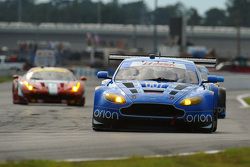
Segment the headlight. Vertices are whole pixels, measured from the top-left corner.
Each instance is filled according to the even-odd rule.
[[[33,86],[26,81],[23,82],[23,83],[29,91],[32,91],[33,90]]]
[[[113,94],[109,93],[106,93],[104,96],[106,97],[104,98],[111,102],[118,104],[125,104],[126,102],[125,97],[124,97],[120,95]]]
[[[191,98],[187,98],[181,101],[180,104],[184,106],[187,106],[196,105],[200,103],[201,103],[202,99],[201,97],[193,97]]]
[[[80,81],[79,83],[78,81],[76,85],[72,87],[72,92],[78,92],[79,89],[81,84],[80,85]]]

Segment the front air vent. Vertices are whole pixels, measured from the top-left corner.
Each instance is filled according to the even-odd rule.
[[[135,94],[139,92],[135,89],[130,89],[131,93]]]
[[[128,88],[134,88],[134,84],[132,83],[122,83]]]
[[[120,110],[123,115],[138,116],[142,116],[159,117],[172,117],[174,118],[183,117],[185,113],[184,112],[183,110],[178,109],[171,105],[155,104],[151,104],[145,103],[147,104],[134,104],[126,108],[123,108]]]
[[[186,88],[187,87],[189,86],[183,85],[179,85],[174,88],[177,90],[182,90]]]
[[[160,94],[164,92],[164,90],[160,89],[144,89],[144,93],[153,93]]]
[[[168,94],[173,95],[175,95],[179,92],[177,91],[172,91]]]

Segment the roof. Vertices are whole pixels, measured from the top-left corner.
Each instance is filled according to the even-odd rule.
[[[152,59],[149,57],[138,57],[134,58],[130,58],[123,60],[126,61],[153,61],[151,62],[155,61],[170,62],[175,62],[184,64],[195,65],[193,61],[186,60],[184,59],[168,58],[160,57],[156,57],[153,59]]]
[[[36,72],[47,71],[50,72],[48,71],[53,72],[66,72],[64,73],[71,72],[69,70],[65,68],[55,67],[35,67],[33,68],[32,68],[28,71],[31,72]]]

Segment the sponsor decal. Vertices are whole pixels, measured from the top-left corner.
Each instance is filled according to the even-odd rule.
[[[158,62],[160,61],[154,62],[145,61],[141,62],[141,61],[139,62],[132,62],[130,66],[132,67],[145,66],[149,66],[160,67],[173,68],[177,68],[186,69],[186,66],[183,64],[174,63],[168,62]]]
[[[141,84],[142,87],[145,88],[143,87],[150,88],[160,88],[165,89],[169,86],[165,83],[161,83],[153,82],[145,82]]]
[[[211,114],[196,114],[192,115],[190,114],[186,116],[186,122],[193,123],[205,123],[212,122],[213,118]]]
[[[57,84],[53,83],[48,83],[48,90],[50,95],[57,95],[58,93],[58,88]]]
[[[106,110],[96,109],[94,112],[94,117],[99,118],[110,119],[115,120],[119,120],[119,116],[117,112],[113,112]]]

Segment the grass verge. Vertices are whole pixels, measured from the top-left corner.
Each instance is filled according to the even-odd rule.
[[[249,106],[250,104],[250,97],[246,97],[248,98],[244,98],[244,100]]]
[[[66,162],[44,161],[28,161],[12,162],[0,163],[0,167],[225,167],[223,166],[230,167],[249,167],[250,161],[250,148],[241,148],[239,149],[230,149],[220,153],[216,154],[209,154],[211,155],[201,153],[193,155],[187,156],[176,156],[172,157],[154,158],[142,158],[136,157],[125,160],[98,161],[76,162]]]
[[[7,82],[12,80],[12,77],[10,76],[1,76],[0,79],[0,83]]]

